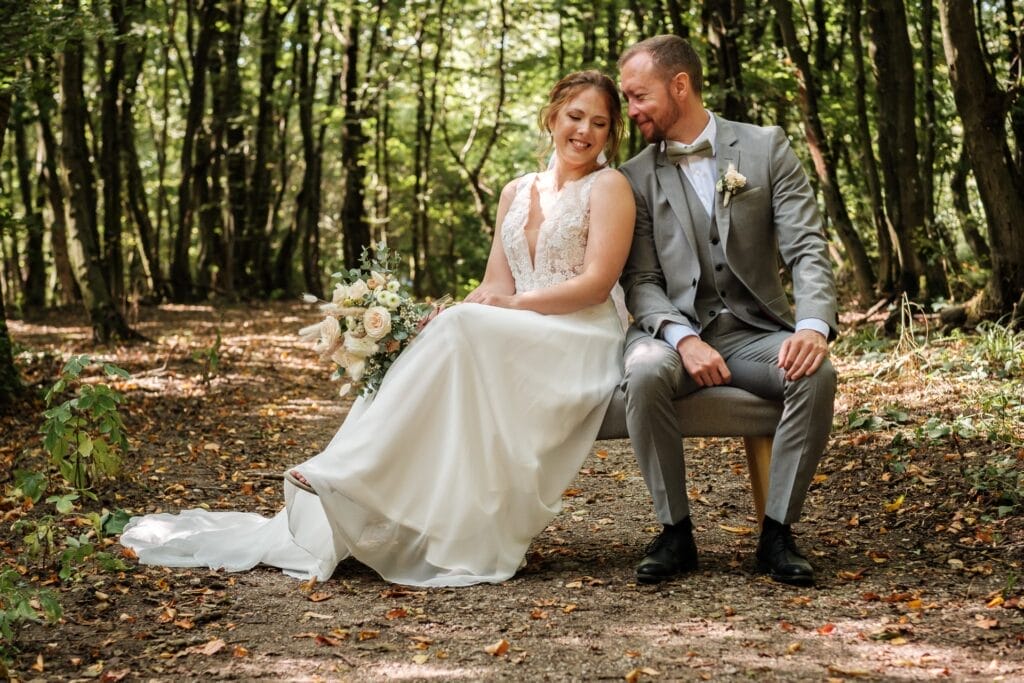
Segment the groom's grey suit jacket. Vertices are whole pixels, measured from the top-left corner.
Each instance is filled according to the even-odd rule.
[[[747,291],[730,294],[728,308],[749,324],[767,330],[793,330],[795,320],[815,317],[828,323],[832,338],[837,332],[837,318],[835,284],[819,211],[807,178],[781,127],[758,127],[717,118],[716,149],[718,177],[722,176],[731,163],[747,180],[725,207],[722,192],[715,193],[715,218],[727,265]],[[622,277],[627,306],[635,321],[628,340],[645,333],[655,337],[665,322],[684,323],[700,333],[701,325],[695,306],[700,267],[691,210],[706,215],[702,206],[690,207],[681,170],[668,160],[659,142],[644,149],[620,168],[632,184],[637,208],[633,244]],[[791,274],[795,316],[780,275],[778,255]]]

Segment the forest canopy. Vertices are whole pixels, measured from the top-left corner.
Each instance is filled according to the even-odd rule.
[[[406,276],[418,295],[465,294],[482,274],[493,230],[497,195],[505,181],[539,166],[542,143],[536,117],[553,82],[567,71],[594,67],[616,76],[615,62],[626,45],[665,31],[689,37],[705,59],[705,105],[728,118],[786,129],[819,196],[846,307],[866,310],[906,298],[930,311],[951,304],[948,323],[1020,316],[1024,288],[1022,28],[1020,4],[882,0],[733,2],[672,0],[355,2],[336,0],[23,0],[0,8],[0,160],[3,302],[11,315],[42,306],[77,305],[88,309],[97,340],[134,336],[122,313],[137,302],[261,299],[322,293],[331,272],[354,264],[366,245],[382,239],[405,256]],[[616,162],[624,161],[644,144],[634,131]]]

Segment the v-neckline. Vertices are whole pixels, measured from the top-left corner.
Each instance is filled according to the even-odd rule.
[[[536,257],[539,252],[542,237],[546,234],[545,228],[550,221],[550,216],[544,215],[537,228],[537,237],[531,253],[529,240],[526,231],[530,221],[531,212],[533,207],[532,194],[538,183],[541,173],[535,172],[526,193],[527,205],[526,215],[521,229],[521,233],[525,246],[532,273],[536,271]],[[555,209],[562,200],[565,193],[569,187],[586,179],[601,169],[598,169],[580,177],[565,182],[560,189],[556,191],[554,199],[551,205],[551,215],[557,215]],[[539,190],[537,206],[539,212],[542,208],[540,203]]]

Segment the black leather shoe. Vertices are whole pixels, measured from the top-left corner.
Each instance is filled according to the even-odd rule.
[[[657,583],[685,572],[696,570],[698,566],[697,548],[693,537],[691,520],[687,517],[675,525],[665,525],[663,531],[647,547],[644,558],[636,566],[636,578],[639,583]]]
[[[809,562],[798,549],[792,536],[790,527],[765,516],[756,554],[759,572],[768,574],[773,580],[793,585],[808,586],[814,584],[814,572]]]

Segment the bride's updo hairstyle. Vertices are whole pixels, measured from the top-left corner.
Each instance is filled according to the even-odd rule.
[[[609,124],[610,128],[604,151],[608,160],[616,159],[624,130],[619,93],[614,81],[604,74],[596,70],[586,70],[569,74],[557,82],[550,92],[548,102],[542,109],[539,116],[540,129],[547,133],[550,141],[551,123],[562,109],[581,92],[589,88],[597,89],[604,96],[608,107],[610,120]],[[545,159],[551,150],[550,142],[540,155]]]

